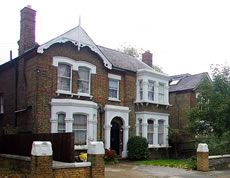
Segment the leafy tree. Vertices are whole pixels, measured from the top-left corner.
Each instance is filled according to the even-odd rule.
[[[213,81],[204,80],[199,87],[198,91],[199,93],[198,99],[197,106],[190,110],[188,114],[190,122],[189,129],[199,138],[206,138],[204,139],[211,138],[215,143],[215,140],[226,138],[227,140],[226,145],[229,145],[230,141],[230,137],[225,136],[227,135],[230,136],[230,67],[221,65],[212,65],[211,68]]]
[[[142,54],[145,51],[141,48],[137,48],[131,45],[130,45],[125,44],[121,45],[121,47],[117,49],[117,50],[129,55],[130,55],[140,60],[141,60]],[[153,63],[152,68],[158,72],[159,72],[163,73],[162,68],[160,66],[156,65],[154,65]]]

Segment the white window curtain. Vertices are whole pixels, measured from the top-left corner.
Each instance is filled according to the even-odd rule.
[[[141,79],[139,82],[139,94],[140,100],[143,100],[143,81]]]
[[[158,99],[159,103],[164,103],[164,85],[163,84],[159,84],[158,93]]]
[[[119,90],[119,81],[118,80],[110,79],[109,79],[109,97],[112,98],[119,99],[119,92],[118,94]]]
[[[147,135],[147,139],[149,144],[153,144],[154,132],[154,121],[152,120],[148,120],[148,128],[147,132],[148,130]]]
[[[148,98],[150,101],[154,101],[154,82],[150,81],[149,80],[148,89]]]
[[[90,70],[88,68],[84,67],[79,67],[78,76],[78,92],[83,93],[89,94],[90,82]]]
[[[158,122],[158,143],[159,145],[163,145],[164,143],[164,121],[160,120]]]
[[[69,91],[70,91],[71,85],[71,66],[64,64],[59,64],[58,67],[58,90]]]
[[[58,125],[57,132],[60,133],[64,133],[65,131],[65,114],[58,114]]]
[[[87,116],[85,115],[78,114],[74,114],[73,117],[74,121],[73,122],[73,127],[72,127],[74,134],[74,140],[75,144],[80,145],[86,145],[87,135]]]

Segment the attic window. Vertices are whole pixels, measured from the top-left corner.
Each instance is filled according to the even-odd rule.
[[[174,85],[179,84],[177,83],[181,80],[175,80],[171,82],[170,85]]]

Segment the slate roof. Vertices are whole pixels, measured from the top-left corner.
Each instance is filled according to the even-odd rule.
[[[97,46],[109,61],[112,63],[113,67],[117,68],[131,71],[136,72],[140,69],[148,69],[153,70],[153,68],[152,68],[140,60],[139,60],[132,56],[116,50],[111,49],[97,45]]]
[[[178,80],[180,81],[178,83],[174,85],[170,85],[169,88],[169,92],[173,92],[189,90],[195,90],[203,79],[206,77],[211,80],[208,73],[206,72],[202,73],[193,75],[189,74],[184,74],[172,76],[170,76],[170,82]]]

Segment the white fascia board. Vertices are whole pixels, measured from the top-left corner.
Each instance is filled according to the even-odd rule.
[[[73,43],[76,47],[77,45],[79,51],[81,47],[87,46],[93,51],[97,53],[102,59],[104,63],[104,66],[109,69],[112,69],[112,65],[110,62],[104,55],[92,40],[84,30],[81,26],[77,26],[71,30],[53,39],[42,45],[38,47],[37,52],[38,53],[44,53],[44,50],[49,48],[52,45],[56,43],[64,43],[69,41]]]
[[[86,107],[97,109],[98,108],[97,103],[90,101],[79,100],[69,99],[52,99],[50,104],[52,105],[50,106],[71,106]]]
[[[137,71],[137,77],[144,76],[149,76],[153,78],[157,78],[169,81],[170,78],[169,75],[165,74],[166,73],[161,73],[154,70],[145,69],[141,69]]]
[[[108,78],[112,79],[121,80],[121,76],[120,75],[116,75],[114,74],[108,73]]]
[[[168,116],[171,114],[166,113],[162,113],[152,112],[148,112],[142,111],[144,112],[136,112],[136,115],[146,114],[149,115],[153,115],[164,116]]]

